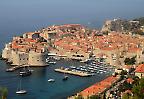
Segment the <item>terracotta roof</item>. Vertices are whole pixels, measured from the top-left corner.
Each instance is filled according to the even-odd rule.
[[[142,50],[139,48],[130,48],[129,47],[128,52],[132,53],[137,52]]]
[[[30,38],[26,38],[25,37],[24,42],[35,42],[37,41]]]
[[[136,72],[140,73],[144,73],[144,64],[140,64],[140,66],[139,64],[135,71]]]
[[[87,88],[79,93],[80,94],[84,97],[86,97],[91,95],[95,95],[103,92],[105,89],[110,87],[118,78],[113,76],[109,76],[111,77],[108,77],[100,82],[93,85]]]
[[[129,78],[125,81],[127,81],[127,83],[132,83],[134,80],[131,78]]]
[[[128,69],[132,68],[132,66],[128,65],[124,65],[123,68]]]
[[[127,93],[132,94],[132,91],[130,90],[126,90],[124,93],[124,94]]]

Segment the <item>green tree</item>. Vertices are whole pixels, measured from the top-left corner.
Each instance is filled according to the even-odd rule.
[[[129,99],[129,94],[124,94],[122,97],[122,99]]]
[[[140,79],[139,78],[138,76],[134,76],[133,79],[133,81],[134,79],[133,84],[138,84]]]
[[[144,95],[144,78],[143,78],[141,79],[140,79],[138,83],[134,84],[133,88],[132,89],[133,92],[135,97],[138,97],[139,99],[143,99]]]
[[[101,98],[97,95],[91,95],[93,96],[89,96],[88,99],[99,99]]]
[[[8,92],[7,88],[2,88],[1,86],[0,90],[0,94],[1,98],[0,99],[7,99]]]
[[[136,61],[135,57],[136,59],[136,56],[131,58],[126,58],[124,61],[126,65],[134,65]]]
[[[76,99],[85,99],[81,96],[83,95],[79,95],[74,98]]]

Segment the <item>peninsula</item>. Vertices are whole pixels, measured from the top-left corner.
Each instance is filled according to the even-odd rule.
[[[19,65],[40,66],[47,66],[48,64],[46,61],[47,57],[48,59],[48,54],[54,54],[59,57],[61,58],[65,58],[78,60],[85,61],[89,59],[93,56],[96,58],[103,58],[105,62],[109,64],[117,67],[121,67],[125,65],[126,59],[134,58],[137,64],[138,63],[143,62],[144,52],[144,37],[139,35],[140,34],[133,33],[133,29],[128,31],[126,28],[122,27],[123,25],[118,26],[112,24],[116,23],[115,24],[120,22],[124,24],[124,22],[125,22],[134,28],[142,32],[144,31],[143,26],[139,26],[139,21],[121,21],[121,19],[115,19],[113,20],[106,21],[101,31],[95,29],[91,29],[87,27],[77,24],[55,25],[51,26],[38,30],[39,31],[25,33],[21,36],[13,37],[12,41],[5,45],[5,47],[2,52],[2,58],[8,60],[6,61],[12,64],[10,65]],[[118,30],[120,31],[114,31],[116,30],[114,29]],[[116,26],[118,27],[113,27]]]

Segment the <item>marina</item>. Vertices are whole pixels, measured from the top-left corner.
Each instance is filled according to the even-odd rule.
[[[78,76],[85,77],[92,76],[98,74],[108,74],[111,72],[109,71],[114,71],[114,67],[113,69],[112,66],[108,65],[103,62],[100,62],[92,60],[89,64],[86,64],[78,66],[75,66],[71,65],[73,66],[68,66],[64,68],[64,67],[59,68],[55,69],[53,69],[57,72],[70,74]]]
[[[70,68],[70,66],[76,67],[76,68],[81,66],[82,69],[82,67],[86,69],[87,69],[88,64],[84,64],[77,61],[69,60],[64,60],[62,59],[58,61],[57,62],[55,65],[51,64],[48,66],[43,68],[39,67],[36,68],[32,67],[29,69],[33,71],[32,74],[32,75],[24,77],[19,76],[19,71],[18,69],[12,72],[8,72],[2,71],[3,75],[2,73],[1,77],[5,77],[4,80],[0,80],[0,84],[3,86],[8,86],[8,88],[9,92],[8,97],[12,97],[12,99],[19,99],[23,97],[23,98],[28,99],[36,98],[37,99],[41,98],[42,99],[56,99],[57,95],[60,94],[62,96],[58,98],[60,99],[64,99],[69,96],[76,92],[77,92],[83,88],[85,87],[81,85],[91,86],[90,85],[103,79],[112,73],[112,72],[109,74],[103,73],[98,75],[96,74],[92,76],[88,77],[82,77],[68,74],[55,72],[54,69],[59,68],[62,66],[65,68]],[[17,95],[15,92],[17,88],[17,85],[22,78],[22,88],[25,88],[28,93],[24,95]],[[0,61],[0,62],[2,65],[2,70],[4,70],[9,67],[2,61]],[[53,79],[56,81],[52,82],[48,82],[49,79]],[[59,91],[60,88],[63,91]],[[90,83],[89,80],[92,80]],[[62,94],[61,93],[65,93],[67,94]],[[45,96],[50,95],[47,97]],[[66,77],[67,75],[68,77],[68,78]],[[12,90],[16,89],[15,90],[15,91]],[[19,82],[17,83],[14,82]],[[60,85],[62,86],[59,86]],[[41,87],[42,86],[44,87]]]

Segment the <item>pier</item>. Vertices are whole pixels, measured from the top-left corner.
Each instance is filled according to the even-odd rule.
[[[79,71],[73,71],[66,69],[55,69],[56,72],[65,73],[79,76],[84,77],[93,76],[90,74],[85,72]]]
[[[14,66],[10,68],[6,69],[6,72],[12,72],[16,70],[27,66],[22,65],[20,66]]]

